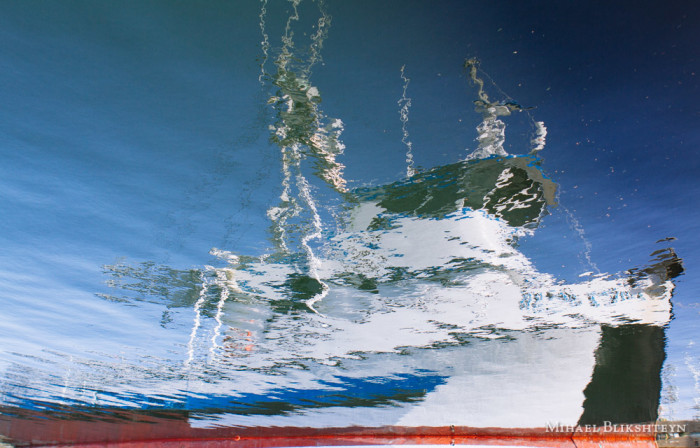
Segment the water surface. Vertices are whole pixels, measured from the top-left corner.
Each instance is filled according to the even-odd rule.
[[[694,233],[698,131],[696,60],[698,13],[690,3],[629,9],[548,2],[535,9],[521,4],[386,2],[267,2],[242,4],[149,2],[112,5],[106,2],[8,3],[0,25],[0,115],[0,168],[1,402],[5,415],[30,410],[108,412],[125,409],[186,411],[191,425],[300,426],[399,425],[541,427],[551,421],[566,424],[697,418],[700,389],[697,337],[698,310],[696,268],[700,251]]]

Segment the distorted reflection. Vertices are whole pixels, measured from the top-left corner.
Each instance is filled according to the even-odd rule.
[[[160,325],[182,325],[189,334],[182,365],[169,366],[167,373],[145,368],[129,377],[150,378],[149,387],[118,384],[110,402],[159,404],[149,396],[165,396],[164,402],[201,412],[196,424],[254,424],[337,425],[368,424],[506,426],[536,426],[551,421],[573,424],[583,417],[591,422],[608,416],[598,384],[612,381],[600,367],[603,354],[629,348],[619,327],[651,338],[650,346],[635,349],[648,359],[663,360],[662,326],[670,321],[673,280],[683,269],[672,248],[659,249],[650,265],[615,274],[586,272],[578,283],[568,283],[536,268],[534,262],[518,249],[518,240],[532,236],[550,209],[557,206],[557,185],[544,174],[538,153],[545,148],[545,123],[532,119],[532,146],[513,156],[505,152],[506,120],[510,115],[533,113],[510,99],[491,100],[477,59],[467,59],[464,68],[476,91],[475,110],[482,120],[476,130],[478,146],[458,162],[421,171],[413,166],[414,149],[408,138],[408,79],[402,66],[403,96],[399,102],[404,142],[407,146],[407,177],[385,185],[349,188],[339,160],[345,148],[340,139],[343,121],[325,116],[320,107],[322,92],[312,84],[312,69],[318,62],[332,21],[318,1],[318,18],[307,47],[294,41],[300,1],[293,0],[278,50],[272,47],[265,28],[266,1],[260,14],[263,37],[261,83],[274,91],[268,102],[276,119],[270,125],[271,140],[279,149],[281,175],[279,202],[267,210],[274,245],[267,254],[239,254],[234,247],[212,249],[221,265],[181,271],[151,263],[130,266],[121,262],[105,268],[115,292],[103,298],[129,303],[148,302],[165,308]],[[637,373],[644,388],[659,375],[660,363],[652,362]],[[641,412],[619,410],[619,419],[654,418],[656,410],[648,404]],[[324,187],[343,202],[329,210],[313,192]],[[310,172],[323,182],[316,186]]]

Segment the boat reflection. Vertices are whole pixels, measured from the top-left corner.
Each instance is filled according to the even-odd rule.
[[[135,366],[127,363],[90,363],[89,372],[56,391],[47,389],[19,402],[27,408],[56,404],[85,405],[86,382],[94,392],[91,406],[186,409],[193,425],[278,426],[312,426],[455,425],[517,427],[542,426],[550,421],[563,424],[648,421],[656,418],[659,396],[659,376],[664,357],[663,328],[670,320],[674,278],[683,271],[681,261],[670,246],[658,250],[650,265],[615,274],[586,273],[578,283],[567,283],[539,269],[517,246],[520,239],[533,236],[543,219],[557,204],[557,184],[544,173],[538,154],[545,146],[546,126],[532,118],[532,145],[512,156],[503,149],[507,117],[531,113],[510,99],[494,100],[488,97],[477,60],[466,60],[466,73],[477,88],[475,110],[482,120],[477,129],[477,148],[458,162],[421,171],[412,166],[416,150],[408,142],[408,82],[402,67],[403,97],[399,103],[404,141],[408,146],[406,178],[384,185],[350,189],[338,159],[346,149],[340,140],[343,122],[326,116],[320,109],[321,93],[310,78],[331,23],[320,1],[316,28],[306,49],[293,41],[300,1],[295,0],[281,37],[281,48],[273,50],[264,27],[267,2],[261,8],[262,50],[261,83],[272,90],[268,103],[274,115],[269,138],[279,149],[282,178],[279,201],[267,209],[273,247],[265,254],[239,254],[233,248],[211,249],[219,263],[182,271],[148,262],[135,265],[120,263],[104,267],[114,294],[101,294],[103,300],[162,307],[161,327],[179,329],[185,340],[168,359]],[[343,205],[327,209],[312,192],[323,186]]]

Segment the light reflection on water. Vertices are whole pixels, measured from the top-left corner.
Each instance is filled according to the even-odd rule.
[[[280,29],[270,28],[267,13],[275,6],[263,0],[260,11],[260,99],[256,119],[265,124],[271,147],[256,151],[264,165],[247,184],[232,183],[248,213],[265,216],[270,243],[261,251],[250,250],[263,244],[240,235],[236,215],[227,217],[225,245],[210,250],[212,258],[186,269],[125,250],[122,260],[101,266],[104,289],[71,278],[71,289],[57,275],[33,290],[34,275],[9,271],[3,284],[23,284],[16,291],[10,290],[4,339],[11,344],[2,361],[2,404],[30,409],[158,408],[190,410],[191,425],[293,425],[297,426],[400,425],[541,426],[546,422],[648,421],[656,418],[661,386],[659,377],[664,359],[664,327],[670,322],[674,279],[684,271],[670,241],[661,241],[649,264],[615,274],[600,273],[590,255],[590,246],[573,212],[564,211],[585,248],[582,258],[589,270],[575,283],[541,271],[520,247],[559,206],[556,180],[549,177],[539,152],[545,150],[547,127],[533,112],[502,93],[472,58],[464,63],[464,73],[473,91],[477,146],[450,163],[427,169],[416,166],[411,136],[409,67],[402,67],[396,81],[402,87],[397,116],[406,153],[405,179],[359,187],[345,177],[343,120],[326,115],[321,106],[326,95],[313,81],[313,70],[322,64],[324,43],[332,31],[332,20],[323,2],[291,1]],[[206,206],[184,192],[186,209],[155,213],[184,240],[164,236],[166,248],[197,243],[187,240],[194,219],[185,214]],[[197,189],[214,192],[210,204],[221,200],[220,186],[246,167],[222,153],[216,159],[217,172]],[[69,270],[97,271],[97,266],[78,255],[52,260],[39,253],[41,260]],[[515,156],[505,148],[509,119],[530,130]],[[185,162],[170,173],[142,174],[177,178],[189,167]],[[61,188],[89,196],[90,189],[63,183]],[[246,144],[255,153],[259,138],[252,136]],[[118,215],[105,200],[104,216]],[[87,201],[68,213],[95,206]],[[130,217],[129,226],[140,227],[139,217]],[[266,200],[249,197],[265,189]],[[54,290],[51,300],[45,299],[46,287]],[[21,201],[36,203],[29,192]]]

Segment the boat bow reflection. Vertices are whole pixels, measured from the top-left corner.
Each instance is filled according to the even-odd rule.
[[[670,320],[674,277],[682,272],[681,261],[670,248],[660,250],[651,265],[616,274],[590,274],[578,283],[568,283],[540,270],[517,246],[518,239],[531,236],[556,203],[556,184],[544,174],[536,154],[545,147],[545,123],[533,120],[532,147],[515,157],[504,150],[506,116],[529,112],[510,99],[495,102],[489,98],[476,60],[464,64],[470,79],[478,88],[475,110],[483,120],[477,128],[478,147],[461,161],[419,172],[412,166],[415,149],[407,142],[408,82],[402,66],[403,96],[399,103],[407,154],[407,178],[386,185],[349,189],[339,158],[345,148],[339,139],[344,125],[320,112],[321,92],[311,82],[311,69],[317,61],[331,22],[320,1],[318,26],[305,53],[294,44],[292,28],[299,19],[298,2],[293,0],[273,72],[264,70],[271,47],[264,26],[265,5],[261,13],[264,58],[259,79],[275,90],[268,102],[274,113],[270,141],[279,147],[282,177],[279,203],[268,209],[274,247],[264,255],[241,255],[231,248],[211,250],[219,265],[179,272],[151,265],[106,267],[115,287],[131,292],[106,299],[154,301],[187,317],[176,319],[164,313],[162,326],[190,321],[185,358],[163,390],[182,390],[190,398],[179,404],[204,412],[197,424],[346,426],[356,424],[511,426],[541,426],[547,422],[575,423],[582,417],[587,423],[604,419],[654,419],[656,410],[652,399],[637,407],[632,397],[610,415],[601,384],[625,381],[624,375],[612,380],[601,365],[612,350],[628,350],[627,359],[653,359],[637,372],[637,388],[653,396],[663,354],[662,329]],[[337,401],[333,379],[345,383],[342,394],[360,396],[359,382],[348,378],[385,378],[395,386],[381,400]],[[309,170],[344,203],[332,210],[333,224],[321,220],[323,209],[314,196]],[[615,344],[617,329],[630,328],[647,335],[648,345]],[[238,412],[237,397],[266,409],[251,421],[250,412]],[[266,397],[284,388],[299,395],[273,406]],[[222,390],[230,390],[229,398],[218,400]]]

